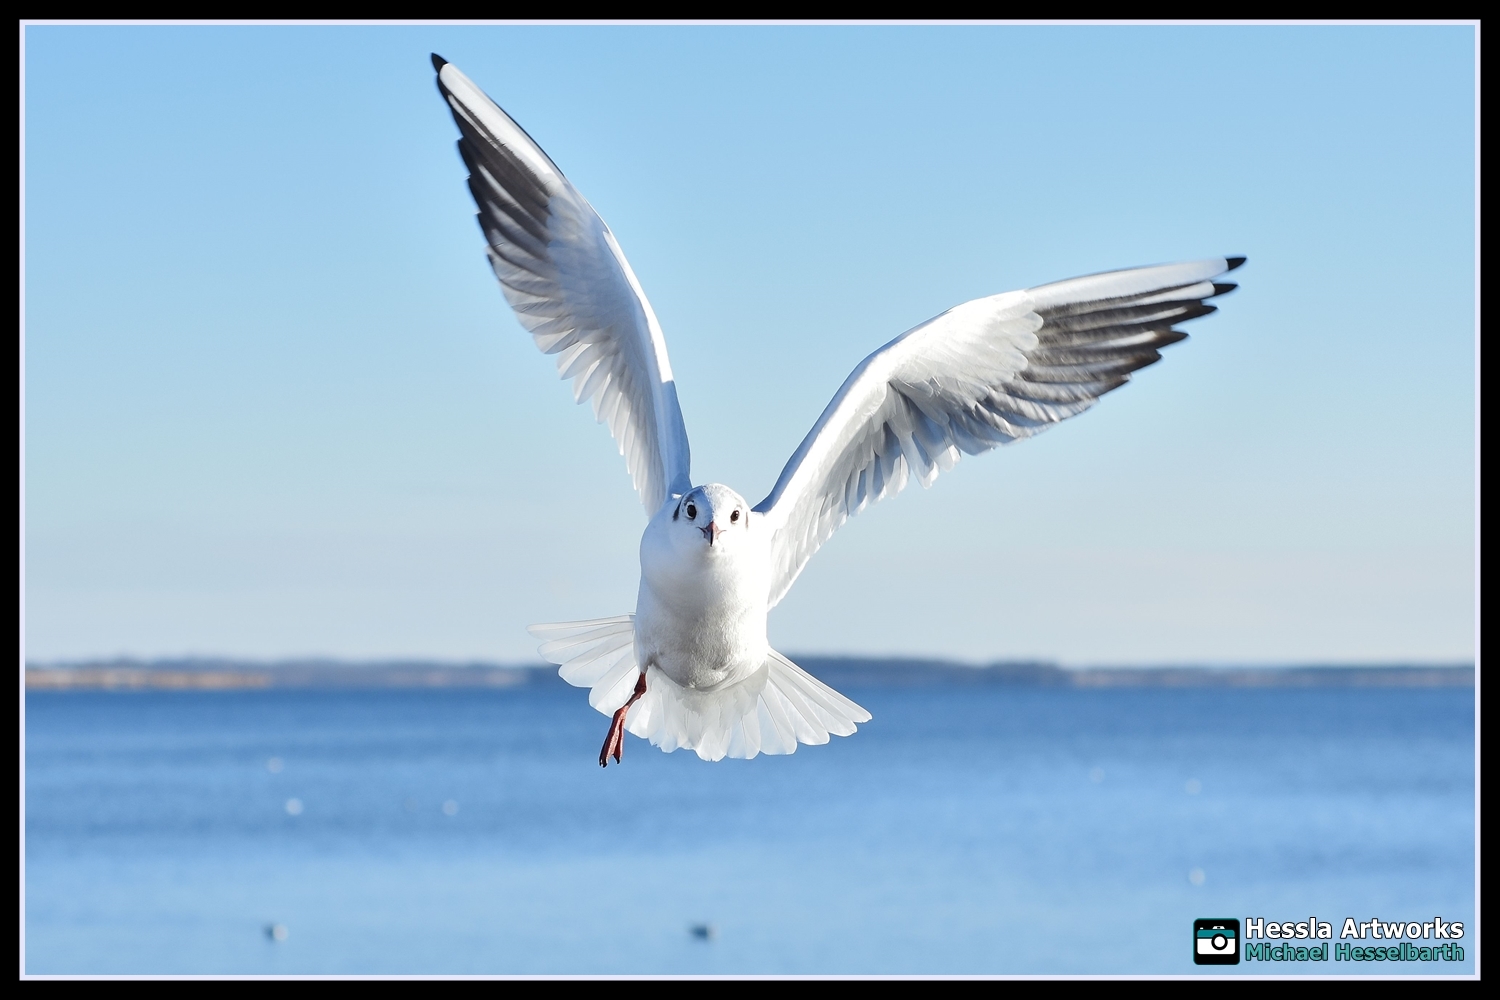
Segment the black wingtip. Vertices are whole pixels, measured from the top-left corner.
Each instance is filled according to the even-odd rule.
[[[1223,283],[1215,282],[1213,285],[1213,297],[1221,296],[1236,289],[1238,285],[1234,283]]]
[[[1236,269],[1245,263],[1248,258],[1241,256],[1237,257],[1230,257],[1226,258],[1226,271],[1231,271]]]
[[[447,60],[435,53],[431,53],[431,59],[434,70],[440,72],[444,66],[448,64]]]

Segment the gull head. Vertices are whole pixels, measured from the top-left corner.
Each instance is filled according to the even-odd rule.
[[[678,499],[670,517],[669,529],[676,545],[726,552],[740,548],[748,536],[751,517],[751,507],[737,492],[720,484],[707,484],[692,489]]]

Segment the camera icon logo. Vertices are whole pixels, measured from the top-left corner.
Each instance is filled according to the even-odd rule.
[[[1240,963],[1240,920],[1233,918],[1201,918],[1194,921],[1194,963],[1201,965],[1231,965]]]

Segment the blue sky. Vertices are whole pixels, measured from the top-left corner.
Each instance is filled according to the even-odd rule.
[[[633,609],[642,514],[612,441],[565,389],[509,312],[486,265],[448,113],[435,92],[428,52],[453,60],[536,138],[613,227],[666,329],[699,481],[721,481],[758,500],[850,369],[879,343],[962,300],[1098,270],[1242,253],[1241,287],[1162,360],[1088,413],[1025,443],[977,458],[850,521],[815,558],[770,622],[778,649],[1098,663],[1450,660],[1474,655],[1474,30],[1468,27],[30,27],[25,30],[25,357],[26,645],[29,658],[186,654],[532,659],[526,623],[612,615]]]

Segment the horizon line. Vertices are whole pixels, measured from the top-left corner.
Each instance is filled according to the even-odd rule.
[[[1300,669],[1430,669],[1477,668],[1477,658],[1419,658],[1361,659],[1214,660],[1208,659],[1070,663],[1043,657],[1002,657],[983,661],[903,654],[823,653],[802,652],[785,654],[795,662],[805,660],[824,664],[925,666],[983,670],[1004,667],[1042,668],[1069,671],[1104,670],[1275,670]],[[328,655],[302,655],[263,657],[211,654],[193,654],[146,656],[118,654],[109,656],[24,660],[25,670],[55,670],[104,668],[171,669],[277,669],[298,667],[472,669],[529,670],[556,666],[541,660],[507,660],[476,657],[430,657],[415,655],[355,657]]]

